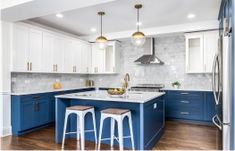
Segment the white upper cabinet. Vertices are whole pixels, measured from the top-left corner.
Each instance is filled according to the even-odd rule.
[[[212,72],[212,65],[214,56],[216,51],[217,51],[218,31],[212,31],[210,32],[201,32],[195,33],[185,34],[186,38],[186,73],[208,73]]]
[[[64,38],[56,36],[54,36],[53,57],[53,71],[56,72],[62,73],[64,70],[64,60],[65,44],[66,40]]]
[[[108,42],[108,47],[107,45],[106,49],[99,49],[97,44],[92,44],[92,73],[116,73],[118,72],[118,68],[120,57],[119,47],[118,42],[112,41],[113,42]]]
[[[84,42],[82,43],[81,56],[81,73],[90,73],[91,71],[91,44],[89,43]]]
[[[208,32],[204,33],[204,71],[208,73],[212,73],[212,68],[214,57],[218,49],[218,43],[219,35],[218,31],[210,31],[212,32]]]
[[[14,25],[13,30],[13,41],[12,58],[12,71],[17,71],[25,72],[29,70],[28,53],[29,55],[28,51],[29,41],[28,42],[29,36],[29,32],[27,27],[19,25]]]
[[[38,30],[30,28],[26,26],[15,24],[13,28],[13,49],[12,51],[13,55],[12,60],[12,71],[21,72],[30,72],[28,71],[40,72],[41,70],[41,65],[42,45],[42,32]]]
[[[32,25],[22,23],[18,24],[19,23],[13,25],[13,36],[12,59],[12,72],[28,72],[57,73],[79,73],[83,74],[102,73],[102,74],[109,73],[116,73],[118,68],[119,55],[118,46],[117,42],[109,42],[107,49],[100,50],[96,44],[91,44],[88,42],[69,36],[37,27]]]
[[[42,56],[41,61],[42,59],[42,71],[47,72],[53,72],[55,69],[53,58],[54,42],[54,36],[52,34],[45,32],[43,32],[43,43]]]
[[[41,59],[42,57],[42,32],[38,30],[32,29],[30,29],[29,32],[29,57],[30,67],[30,71],[40,72],[41,70],[41,66],[42,68],[41,64],[43,60]]]

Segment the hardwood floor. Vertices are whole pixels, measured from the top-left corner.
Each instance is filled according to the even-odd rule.
[[[166,121],[166,130],[159,142],[155,145],[154,150],[186,150],[184,149],[191,150],[212,150],[216,149],[216,128],[208,126],[195,125],[177,122],[171,121]],[[61,144],[56,144],[54,141],[54,127],[48,127],[37,131],[20,136],[21,137],[8,136],[0,139],[1,141],[1,146],[0,146],[2,150],[33,150],[31,149],[40,150],[61,150]],[[66,143],[65,148],[67,150],[75,150],[80,148],[75,139],[66,139]],[[94,143],[86,141],[86,150],[92,150],[96,149]],[[110,150],[110,145],[102,145],[102,150]],[[118,149],[117,147],[113,149]]]

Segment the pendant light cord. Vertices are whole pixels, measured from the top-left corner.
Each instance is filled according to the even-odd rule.
[[[137,8],[137,30],[139,33],[139,8]]]
[[[103,27],[102,22],[102,16],[104,15],[101,15],[101,37],[103,32],[102,29],[102,25]]]

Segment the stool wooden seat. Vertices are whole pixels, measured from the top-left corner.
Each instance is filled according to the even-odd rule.
[[[103,113],[110,114],[114,114],[121,115],[126,113],[130,111],[126,109],[109,108],[101,111]]]
[[[87,110],[93,108],[92,106],[82,106],[76,105],[78,106],[73,106],[65,108],[68,110],[75,110],[82,111]]]

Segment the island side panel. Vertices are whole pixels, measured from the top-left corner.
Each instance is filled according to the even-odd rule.
[[[143,134],[144,142],[143,140],[145,150],[149,150],[153,148],[156,143],[157,143],[164,132],[165,122],[165,107],[164,98],[163,96],[154,99],[146,103],[144,103],[143,108],[143,117],[144,128],[142,129],[144,130]]]
[[[100,120],[100,111],[109,108],[118,108],[127,109],[131,110],[132,116],[133,125],[134,137],[135,145],[135,149],[140,149],[140,145],[142,140],[140,138],[140,103],[136,103],[118,102],[108,101],[88,100],[82,100],[74,99],[72,100],[71,101],[71,106],[76,105],[85,105],[94,106],[95,108],[96,120],[97,130],[98,134],[100,134],[99,130]],[[110,120],[106,119],[104,123],[103,131],[102,134],[102,138],[106,138],[110,137]],[[85,128],[88,129],[92,129],[93,125],[91,119],[91,115],[88,114],[85,119]],[[71,116],[70,121],[70,130],[75,132],[76,128],[76,116]],[[127,118],[126,117],[123,123],[124,123],[124,136],[129,135],[129,127],[127,122]],[[130,139],[124,139],[124,147],[127,148],[131,148],[131,144]],[[86,133],[86,140],[94,141],[94,137],[93,133]],[[110,144],[110,141],[102,141],[103,144]],[[116,126],[116,130],[115,135],[118,136],[117,133],[117,124]],[[74,135],[70,136],[73,137],[77,137]],[[118,144],[115,140],[115,144],[118,145]]]
[[[56,98],[55,107],[55,116],[56,120],[55,118],[56,124],[55,123],[56,128],[56,132],[55,135],[56,143],[60,143],[62,142],[62,138],[63,132],[64,122],[66,107],[70,106],[70,99],[62,99]],[[69,129],[68,127],[67,129]]]

